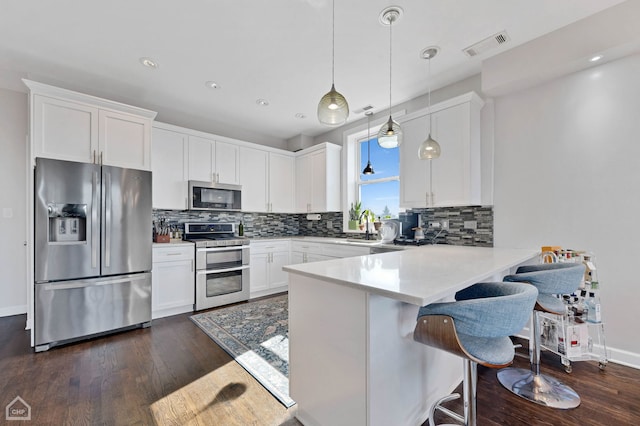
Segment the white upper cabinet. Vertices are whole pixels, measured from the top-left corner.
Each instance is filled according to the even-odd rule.
[[[296,213],[341,211],[340,200],[341,188],[340,181],[341,165],[341,146],[325,142],[297,153],[296,162]]]
[[[153,207],[158,209],[181,210],[187,209],[188,205],[187,201],[188,191],[188,139],[185,134],[160,128],[154,127],[152,133],[153,143],[152,155]]]
[[[421,111],[411,114],[401,122],[404,134],[404,141],[400,148],[400,206],[406,208],[459,206],[481,204],[480,133],[480,111],[484,103],[474,92],[432,106],[432,136],[441,146],[441,157],[433,160],[420,160],[417,155],[419,146],[428,136],[430,122],[428,111]]]
[[[252,212],[267,212],[288,213],[293,212],[295,159],[293,154],[283,154],[242,146],[240,150],[240,183],[242,187],[242,210]]]
[[[204,138],[193,136],[188,136],[188,179],[192,180],[210,182],[215,182],[216,178],[214,168],[215,164],[214,160],[215,154],[215,141]]]
[[[234,184],[239,184],[239,146],[230,143],[221,142],[199,136],[189,135],[189,180]]]
[[[295,157],[288,155],[269,152],[269,195],[270,211],[282,213],[290,213],[294,212],[295,181]]]
[[[151,170],[151,127],[155,112],[27,80],[23,80],[30,90],[31,98],[31,157],[51,158],[72,161],[96,163],[145,170]]]
[[[269,207],[268,188],[268,152],[263,150],[245,147],[240,147],[240,183],[242,187],[241,200],[242,210],[250,212],[267,212]]]
[[[151,121],[147,119],[117,112],[104,110],[99,110],[99,149],[102,164],[137,169],[151,169]]]
[[[221,183],[239,184],[239,146],[231,143],[216,141],[215,158],[215,171],[217,174],[217,181]]]

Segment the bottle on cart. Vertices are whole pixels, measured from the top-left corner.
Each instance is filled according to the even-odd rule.
[[[587,314],[587,321],[593,323],[601,323],[601,309],[599,297],[597,296],[595,292],[591,291],[588,299],[586,305],[588,309]]]

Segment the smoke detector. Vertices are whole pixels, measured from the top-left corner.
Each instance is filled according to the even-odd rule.
[[[506,30],[500,32],[482,40],[462,50],[467,56],[472,57],[479,55],[511,40]]]

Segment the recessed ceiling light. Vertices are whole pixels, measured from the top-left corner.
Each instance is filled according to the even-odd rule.
[[[590,62],[595,62],[600,60],[604,56],[600,55],[597,55],[590,58]]]
[[[256,102],[257,105],[266,107],[267,105],[268,107],[269,103],[267,100],[263,99],[257,99]]]
[[[141,57],[139,60],[141,64],[147,67],[151,68],[156,69],[159,67],[158,63],[154,60],[150,58],[146,57]]]
[[[296,112],[295,117],[295,118],[302,119],[304,119],[308,117],[303,113],[297,113]]]
[[[212,81],[206,81],[205,84],[206,87],[213,89],[219,89],[220,87],[216,82]]]

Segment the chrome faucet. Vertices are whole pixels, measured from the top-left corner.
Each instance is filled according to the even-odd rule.
[[[362,218],[362,217],[366,215],[365,219],[366,221],[365,230],[365,238],[366,240],[370,240],[370,237],[371,235],[369,231],[369,214],[368,210],[364,210],[361,214],[359,218],[358,217],[358,222],[360,222]]]

